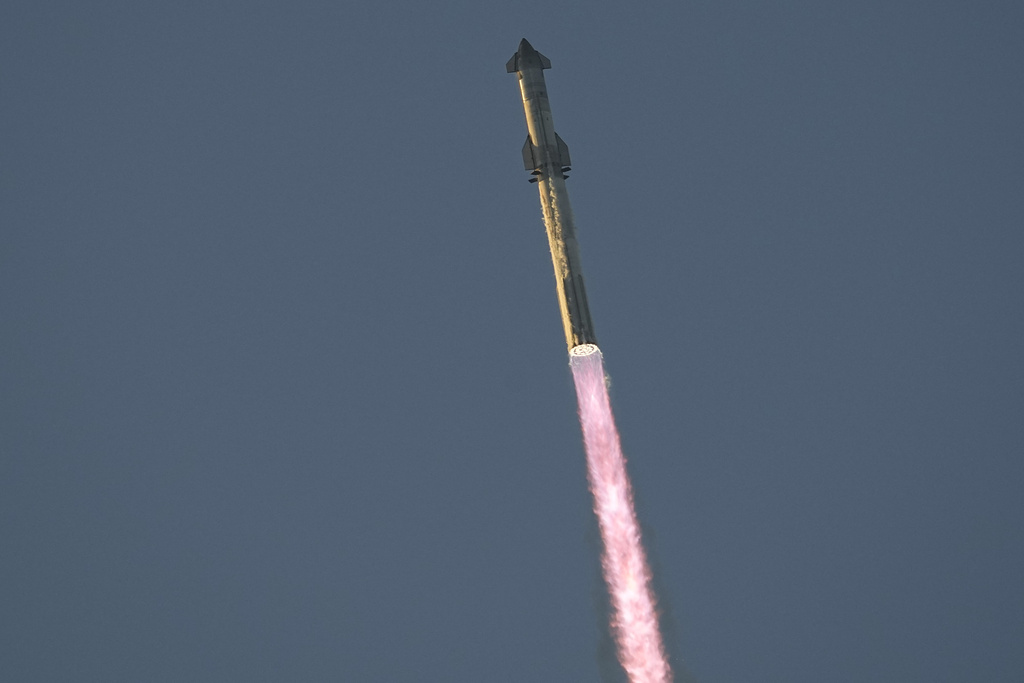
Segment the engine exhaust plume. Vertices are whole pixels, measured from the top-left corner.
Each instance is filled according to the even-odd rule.
[[[651,573],[647,563],[633,501],[633,494],[609,400],[601,351],[595,344],[575,346],[570,352],[570,364],[573,374],[587,459],[588,478],[603,545],[602,570],[609,593],[612,612],[611,626],[620,662],[633,683],[667,683],[672,677],[659,627],[655,597],[651,587]]]

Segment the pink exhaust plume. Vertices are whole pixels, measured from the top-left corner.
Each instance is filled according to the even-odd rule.
[[[673,679],[660,634],[654,595],[650,585],[651,577],[641,540],[641,535],[633,503],[633,496],[608,395],[601,353],[596,345],[588,344],[574,347],[570,353],[570,364],[574,378],[588,467],[588,477],[603,544],[602,569],[610,596],[612,611],[611,627],[616,641],[619,660],[632,683],[667,683]]]

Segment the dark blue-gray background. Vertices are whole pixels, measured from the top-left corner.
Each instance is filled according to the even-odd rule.
[[[0,397],[0,675],[7,681],[581,681],[601,678],[601,588],[578,426],[536,191],[519,164],[525,126],[516,80],[503,66],[524,35],[554,62],[548,77],[557,128],[571,147],[576,170],[570,182],[593,311],[668,620],[672,655],[703,683],[857,681],[1018,681],[1024,679],[1024,315],[1024,87],[1024,7],[1018,2],[815,2],[485,3],[471,2],[9,2],[0,11]]]

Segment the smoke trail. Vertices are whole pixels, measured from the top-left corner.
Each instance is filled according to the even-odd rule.
[[[667,683],[673,679],[662,641],[651,583],[651,574],[647,564],[633,502],[633,496],[607,391],[601,352],[595,344],[575,346],[570,352],[570,365],[573,373],[587,458],[589,481],[603,544],[602,570],[609,593],[612,611],[611,625],[621,663],[632,683]]]

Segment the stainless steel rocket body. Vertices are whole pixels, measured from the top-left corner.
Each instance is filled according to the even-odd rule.
[[[569,201],[565,181],[570,165],[568,148],[555,132],[543,73],[543,69],[550,68],[550,61],[538,52],[524,39],[507,65],[507,71],[518,75],[529,134],[523,149],[524,167],[531,171],[537,184],[555,273],[556,285],[566,339],[569,349],[585,344],[597,344],[586,296],[573,215]]]

